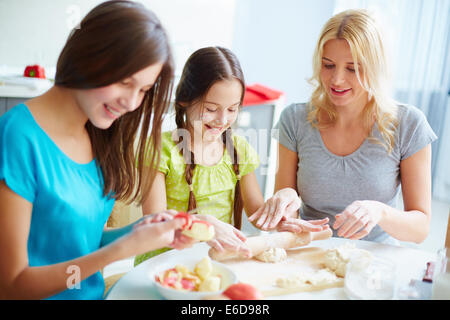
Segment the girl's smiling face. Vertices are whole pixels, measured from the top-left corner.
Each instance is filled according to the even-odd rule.
[[[239,110],[243,88],[241,84],[237,79],[231,80],[221,80],[213,84],[202,101],[195,103],[192,107],[188,109],[187,114],[188,125],[194,135],[200,135],[205,142],[212,142],[221,138],[222,133],[228,129],[236,121]]]
[[[75,91],[75,97],[80,108],[84,113],[90,122],[96,127],[102,129],[108,129],[114,121],[126,113],[136,110],[141,104],[147,91],[153,86],[161,71],[162,67],[162,63],[157,63],[149,66],[137,72],[131,76],[121,81],[104,87]]]
[[[367,103],[368,95],[367,91],[362,87],[355,72],[355,68],[353,59],[348,42],[343,39],[333,39],[328,41],[323,45],[322,66],[320,74],[320,78],[330,100],[335,107],[346,106],[363,106]],[[361,67],[359,65],[360,77],[362,77]]]

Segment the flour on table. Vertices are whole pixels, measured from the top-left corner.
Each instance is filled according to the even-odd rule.
[[[357,249],[354,244],[347,243],[336,248],[326,250],[324,257],[323,264],[325,268],[320,269],[316,271],[305,272],[292,274],[288,276],[278,278],[276,281],[276,286],[283,288],[296,288],[310,285],[315,286],[321,286],[331,284],[337,282],[341,278],[345,277],[346,267],[351,258],[354,263],[363,269],[369,264],[372,257],[372,255],[369,251],[361,249]]]
[[[334,272],[326,268],[322,268],[316,272],[304,272],[289,276],[285,277],[281,277],[276,280],[276,286],[283,288],[295,288],[307,285],[320,286],[330,284],[335,282],[339,279]]]
[[[369,251],[361,249],[357,249],[354,244],[346,243],[345,244],[333,249],[328,249],[325,254],[324,259],[324,265],[329,269],[333,271],[337,276],[341,277],[345,277],[346,269],[347,264],[352,256],[356,257],[361,264],[366,264],[365,262],[371,259],[372,255]]]
[[[275,263],[280,262],[286,259],[287,258],[287,254],[285,249],[281,248],[270,248],[255,256],[255,260],[256,259],[263,262]]]

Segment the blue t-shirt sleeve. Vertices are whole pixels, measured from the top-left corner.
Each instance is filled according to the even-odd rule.
[[[278,140],[280,144],[281,144],[293,152],[297,152],[297,144],[296,133],[297,127],[298,117],[295,113],[295,109],[296,105],[290,105],[281,112],[280,118],[277,124],[276,124],[272,133],[272,137]]]
[[[421,110],[413,106],[408,106],[400,122],[400,145],[401,161],[409,157],[437,139],[436,135],[429,124],[425,116]]]
[[[17,194],[32,203],[34,202],[36,191],[36,181],[34,164],[33,149],[31,139],[24,130],[17,119],[5,115],[0,120],[0,180],[4,181],[9,188]]]

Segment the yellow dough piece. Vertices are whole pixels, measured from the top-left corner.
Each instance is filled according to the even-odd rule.
[[[209,277],[209,276],[211,273],[213,268],[212,267],[211,259],[208,257],[204,257],[201,261],[197,263],[194,269],[194,271],[200,278],[200,279],[204,280]]]
[[[211,240],[214,236],[215,234],[214,227],[211,225],[202,221],[194,221],[190,227],[182,232],[182,234],[183,234],[194,239],[201,241],[207,241]]]
[[[198,291],[202,292],[207,291],[213,292],[221,290],[220,289],[220,283],[221,281],[219,277],[215,276],[211,276],[207,278],[199,285],[199,287]]]
[[[182,265],[176,265],[175,268],[183,277],[191,274],[191,272],[186,266]]]

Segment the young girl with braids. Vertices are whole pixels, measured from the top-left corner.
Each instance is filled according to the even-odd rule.
[[[258,155],[243,137],[233,134],[231,128],[236,119],[243,100],[245,89],[244,77],[239,63],[236,57],[230,50],[220,47],[207,47],[194,52],[187,61],[176,91],[175,105],[177,129],[171,132],[163,132],[162,137],[161,159],[152,189],[143,203],[143,215],[170,209],[184,211],[199,208],[198,218],[209,222],[214,226],[216,235],[208,244],[216,249],[238,251],[244,254],[251,254],[245,243],[246,237],[240,230],[243,208],[249,216],[264,204],[263,196],[258,184],[254,171],[259,165]],[[281,190],[267,202],[282,204],[275,210],[284,210],[295,214],[299,206],[297,194],[291,190]],[[169,249],[154,250],[143,255],[136,256],[135,265]],[[305,226],[309,230],[321,230],[322,226],[313,222]]]

